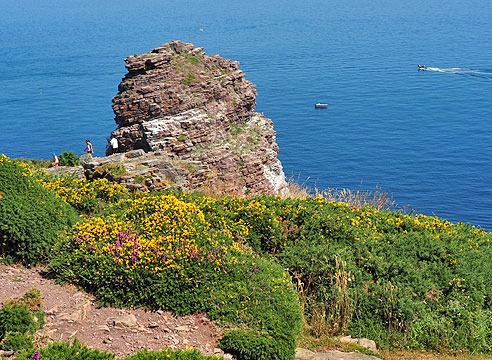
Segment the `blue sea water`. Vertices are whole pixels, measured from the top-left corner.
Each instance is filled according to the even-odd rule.
[[[166,42],[177,39],[203,46],[206,52],[237,60],[247,79],[258,85],[257,109],[274,121],[282,161],[286,174],[312,186],[375,190],[377,186],[393,195],[397,203],[428,215],[435,215],[454,222],[463,221],[492,231],[492,6],[492,2],[484,0],[420,0],[408,1],[396,0],[295,1],[181,0],[103,1],[19,0],[15,2],[0,0],[0,46],[2,50],[0,80],[0,152],[12,157],[50,158],[52,152],[73,151],[81,155],[86,137],[93,142],[97,156],[103,154],[107,136],[116,127],[110,102],[125,71],[123,59],[129,55],[146,52]],[[329,103],[328,110],[314,110],[315,102]],[[418,72],[416,64],[425,64],[433,70]]]

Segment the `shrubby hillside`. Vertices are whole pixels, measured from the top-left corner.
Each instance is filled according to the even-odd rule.
[[[305,311],[305,319],[317,335],[348,332],[355,336],[363,336],[374,340],[381,346],[440,350],[447,349],[472,349],[476,351],[490,351],[492,343],[492,322],[490,307],[492,292],[492,263],[491,234],[464,224],[453,224],[443,220],[418,214],[411,216],[389,211],[377,211],[370,207],[352,208],[345,204],[336,202],[328,203],[323,198],[283,199],[272,197],[210,199],[195,195],[181,194],[182,198],[198,203],[206,215],[213,219],[219,214],[231,222],[249,229],[244,241],[260,254],[268,254],[289,271],[297,286]]]
[[[49,212],[40,212],[37,224],[52,220],[53,212],[61,216],[77,210],[81,216],[73,227],[73,216],[60,217],[60,226],[40,240],[45,256],[50,255],[49,267],[61,281],[71,282],[95,294],[102,305],[172,310],[180,315],[201,311],[220,321],[227,330],[220,345],[238,359],[292,359],[303,320],[314,336],[348,334],[375,340],[380,347],[442,350],[465,349],[471,352],[490,352],[492,345],[492,322],[490,303],[492,288],[492,269],[491,234],[464,224],[453,224],[439,218],[388,211],[378,211],[371,207],[352,208],[343,203],[312,197],[296,199],[264,196],[248,198],[215,198],[180,192],[132,193],[105,180],[90,182],[31,173],[23,166],[15,164],[4,157],[0,163],[0,171],[16,173],[41,191],[45,191],[60,205]],[[11,245],[0,249],[4,256],[29,264],[32,257],[19,239],[11,236],[8,227],[2,226],[1,237]],[[14,177],[0,177],[0,209],[9,203],[4,200],[19,190],[13,188]],[[2,225],[8,215],[6,211],[0,211]],[[33,212],[40,203],[32,202]]]

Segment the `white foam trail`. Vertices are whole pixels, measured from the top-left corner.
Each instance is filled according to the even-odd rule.
[[[455,74],[466,75],[484,78],[492,80],[492,71],[483,69],[483,70],[478,69],[462,68],[444,68],[432,67],[428,67],[424,70],[438,72]]]

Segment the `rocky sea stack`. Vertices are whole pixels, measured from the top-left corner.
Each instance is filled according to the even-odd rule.
[[[239,68],[239,63],[216,55],[206,55],[202,48],[196,48],[191,44],[173,40],[145,54],[129,56],[125,60],[128,72],[119,85],[119,92],[113,99],[113,108],[118,128],[111,134],[117,138],[122,152],[141,149],[148,153],[153,152],[174,161],[183,161],[193,165],[194,171],[189,171],[187,182],[188,187],[198,187],[207,182],[217,186],[221,184],[240,192],[253,194],[266,193],[278,193],[286,184],[282,166],[278,158],[278,147],[272,121],[262,114],[254,112],[256,95],[255,85],[244,79],[244,74]]]

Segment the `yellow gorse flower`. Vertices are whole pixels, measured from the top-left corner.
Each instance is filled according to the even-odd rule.
[[[229,246],[220,243],[218,234],[231,240],[230,229],[226,227],[223,232],[215,231],[205,219],[203,212],[194,204],[185,202],[172,195],[161,195],[159,196],[144,196],[133,200],[127,199],[121,201],[114,206],[125,208],[124,214],[118,217],[114,215],[103,217],[94,217],[84,222],[77,223],[74,227],[71,242],[76,249],[78,256],[105,259],[109,256],[113,262],[121,265],[130,270],[143,267],[156,273],[172,267],[181,270],[186,262],[191,259],[209,252],[211,248],[220,248],[224,255],[230,251],[238,253],[243,251],[240,245],[233,240]],[[224,265],[218,253],[208,257],[208,261],[216,263],[218,272],[224,271]]]

